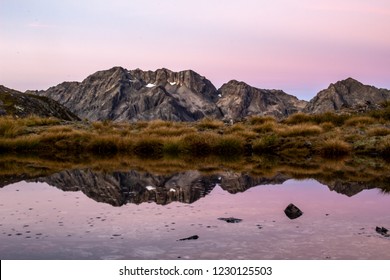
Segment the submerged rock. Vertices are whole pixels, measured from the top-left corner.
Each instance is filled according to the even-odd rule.
[[[383,227],[378,227],[377,225],[376,230],[376,232],[382,235],[382,236],[389,237],[390,237],[389,233],[388,235],[387,232],[388,234],[388,229],[387,229]]]
[[[295,219],[301,216],[303,213],[298,207],[291,203],[291,204],[288,205],[284,211],[284,212],[288,218],[293,219]]]
[[[176,241],[181,241],[192,240],[196,240],[200,237],[198,235],[194,235],[186,238],[183,238]]]
[[[242,219],[234,218],[235,217],[231,217],[227,218],[218,218],[218,220],[226,221],[228,223],[238,223],[242,221]]]

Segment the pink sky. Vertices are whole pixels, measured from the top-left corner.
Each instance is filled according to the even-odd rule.
[[[164,67],[176,71],[192,69],[211,80],[217,88],[230,79],[238,79],[260,88],[278,88],[304,99],[310,99],[320,90],[327,87],[331,83],[351,76],[365,83],[390,89],[390,1],[381,0],[369,1],[365,0],[325,1],[258,0],[234,1],[201,0],[197,1],[117,0],[110,1],[94,0],[79,1],[19,0],[1,0],[0,8],[0,84],[23,91],[27,89],[45,89],[66,80],[80,81],[96,71],[118,66],[133,69],[153,70]]]

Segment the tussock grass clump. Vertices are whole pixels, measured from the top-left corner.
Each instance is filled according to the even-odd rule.
[[[187,134],[194,133],[198,130],[192,127],[158,127],[151,129],[149,126],[144,132],[144,133],[153,136],[169,137],[185,135]]]
[[[312,116],[311,116],[307,114],[303,113],[299,112],[301,113],[296,113],[290,116],[286,119],[285,118],[284,123],[292,125],[300,124],[310,122],[314,121],[313,120]]]
[[[153,120],[149,122],[148,123],[147,128],[150,129],[167,128],[182,128],[187,126],[180,122],[169,121],[159,120]]]
[[[182,138],[181,143],[182,151],[187,154],[195,156],[206,156],[211,154],[216,144],[218,136],[216,134],[208,133],[197,133],[195,134],[189,134]]]
[[[61,120],[57,119],[58,118],[48,117],[46,118],[34,116],[32,116],[25,118],[21,119],[26,126],[42,126],[57,125],[61,123]]]
[[[196,127],[200,130],[213,130],[218,129],[222,127],[224,127],[224,123],[222,121],[208,118],[203,118],[203,119],[199,121],[196,125]]]
[[[385,127],[376,127],[374,128],[370,128],[367,132],[368,135],[371,136],[385,136],[390,135],[390,129]]]
[[[248,118],[248,122],[250,125],[254,125],[263,124],[267,122],[276,122],[275,118],[270,116],[251,116]]]
[[[373,118],[368,116],[354,116],[356,117],[352,117],[345,121],[345,125],[348,126],[360,127],[372,124],[376,122],[377,121]]]
[[[88,146],[88,150],[96,154],[101,155],[113,155],[117,153],[121,150],[122,145],[121,144],[122,141],[120,137],[116,136],[100,136],[98,137],[93,137],[89,143]]]
[[[325,122],[320,124],[321,128],[325,131],[329,131],[331,130],[335,127],[333,123],[331,122]]]
[[[180,138],[178,137],[172,137],[167,139],[166,139],[163,144],[163,151],[162,149],[163,154],[172,157],[177,157],[181,154],[182,150],[181,149]]]
[[[7,138],[5,139],[0,139],[0,152],[6,153],[9,152],[28,152],[36,150],[40,143],[39,136],[35,135],[27,135],[29,136],[24,136],[12,139]]]
[[[244,143],[243,139],[237,137],[227,136],[223,136],[218,139],[217,140],[214,149],[216,154],[220,156],[227,157],[233,157],[238,156],[242,154],[244,150]]]
[[[371,111],[369,115],[377,119],[390,120],[390,101],[386,101],[382,104],[382,109],[373,111],[372,112]]]
[[[74,141],[80,137],[87,136],[88,134],[79,131],[73,130],[69,132],[56,132],[48,131],[40,135],[40,141],[45,144],[48,145],[53,144],[57,141],[61,140],[66,139],[70,141]]]
[[[110,120],[104,120],[102,121],[96,121],[91,124],[93,129],[100,131],[110,131],[114,129],[118,126],[120,126],[121,125]]]
[[[277,126],[275,121],[269,121],[253,126],[253,131],[256,131],[254,132],[259,133],[272,132],[276,130]]]
[[[265,154],[272,154],[276,152],[276,149],[279,143],[279,139],[277,135],[271,134],[273,135],[267,135],[261,138],[254,141],[253,140],[252,147],[253,153],[258,155]]]
[[[92,125],[93,129],[97,130],[101,130],[104,129],[105,126],[104,125],[101,121],[96,121],[98,122],[94,122],[90,125]]]
[[[81,153],[88,149],[89,141],[97,138],[93,138],[91,134],[84,132],[86,131],[71,130],[73,131],[60,133],[60,135],[64,136],[58,139],[54,137],[51,138],[52,142],[54,139],[53,147],[57,150],[69,153]],[[41,141],[42,142],[40,146],[42,150],[46,146],[48,146],[48,143],[43,143],[51,139],[44,136]]]
[[[278,134],[284,137],[309,136],[313,136],[321,134],[323,131],[321,127],[317,125],[307,124],[309,123],[302,123],[304,124],[299,124],[291,126],[288,126],[278,130]]]
[[[74,131],[72,127],[63,125],[59,125],[61,126],[57,126],[49,127],[46,131],[46,132],[53,133],[67,133],[72,132]]]
[[[379,149],[381,156],[385,157],[386,158],[390,158],[390,137],[386,137],[381,141]]]
[[[312,121],[315,123],[319,124],[327,122],[331,122],[332,123],[336,126],[342,126],[347,119],[351,117],[350,116],[345,114],[338,114],[331,112],[325,112],[327,113],[316,114],[312,115]]]
[[[25,127],[24,126],[21,122],[7,117],[2,117],[4,118],[0,118],[0,136],[7,137],[14,137],[22,133],[23,132]]]
[[[143,137],[139,139],[134,143],[133,150],[134,154],[140,157],[145,158],[157,158],[162,156],[163,152],[163,148],[164,146],[162,142],[157,139],[150,138],[146,137]]]
[[[319,149],[320,154],[324,157],[329,157],[331,158],[344,156],[349,155],[352,149],[351,146],[347,142],[337,139],[329,139],[322,143]]]
[[[246,126],[245,128],[244,124],[240,123],[237,123],[230,126],[225,129],[225,134],[229,134],[237,132],[245,131],[246,130]]]

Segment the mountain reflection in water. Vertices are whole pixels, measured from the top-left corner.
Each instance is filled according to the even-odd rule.
[[[75,168],[57,172],[41,171],[0,174],[0,259],[237,259],[390,259],[390,237],[376,233],[375,227],[390,228],[390,196],[386,193],[389,188],[389,173],[368,170],[363,176],[353,169],[332,171],[328,174],[310,170],[304,170],[298,174],[295,169],[276,171],[267,176],[243,171],[224,169],[207,172],[196,170],[181,170],[177,172],[162,173],[133,169],[117,171],[105,171],[88,168]],[[292,202],[304,212],[298,219],[290,220],[283,211]],[[229,223],[230,219],[240,221]]]
[[[119,206],[129,203],[139,204],[145,202],[154,202],[161,205],[166,205],[175,201],[190,204],[209,194],[218,183],[224,190],[231,193],[243,192],[250,188],[258,185],[279,184],[290,178],[279,174],[271,178],[255,178],[245,174],[240,174],[227,172],[211,175],[205,175],[198,171],[190,171],[172,174],[173,175],[156,175],[146,172],[139,172],[135,171],[106,173],[92,171],[93,170],[72,170],[60,172],[47,177],[37,179],[36,181],[45,182],[64,191],[81,191],[87,196],[96,201],[110,204],[114,206]]]
[[[92,171],[91,169],[81,170],[76,169],[60,172],[49,176],[36,179],[37,182],[45,182],[64,191],[81,191],[90,198],[98,202],[103,202],[115,206],[120,206],[129,203],[138,204],[146,202],[154,202],[161,205],[166,205],[174,201],[190,204],[209,194],[216,185],[220,185],[222,189],[232,194],[243,192],[255,186],[280,184],[292,178],[286,175],[278,174],[272,177],[254,177],[247,174],[228,172],[221,172],[217,174],[209,175],[205,175],[198,171],[194,170],[167,175],[156,175],[146,172],[138,172],[134,170],[127,172],[117,172],[109,173]],[[330,190],[350,197],[355,195],[363,190],[376,188],[378,185],[378,180],[371,182],[352,182],[336,179],[330,182],[318,181],[327,186]]]

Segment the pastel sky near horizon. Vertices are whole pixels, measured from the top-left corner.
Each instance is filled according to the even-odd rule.
[[[29,89],[44,89],[65,81],[80,81],[96,71],[118,66],[133,69],[154,70],[165,67],[175,71],[191,69],[208,78],[217,87],[232,79],[242,80],[255,87],[281,89],[302,99],[309,99],[332,82],[352,77],[364,83],[390,89],[390,0],[297,0],[226,0],[222,1],[212,0],[183,1],[165,0],[70,0],[64,1],[42,0],[0,0],[0,84],[23,91]]]

